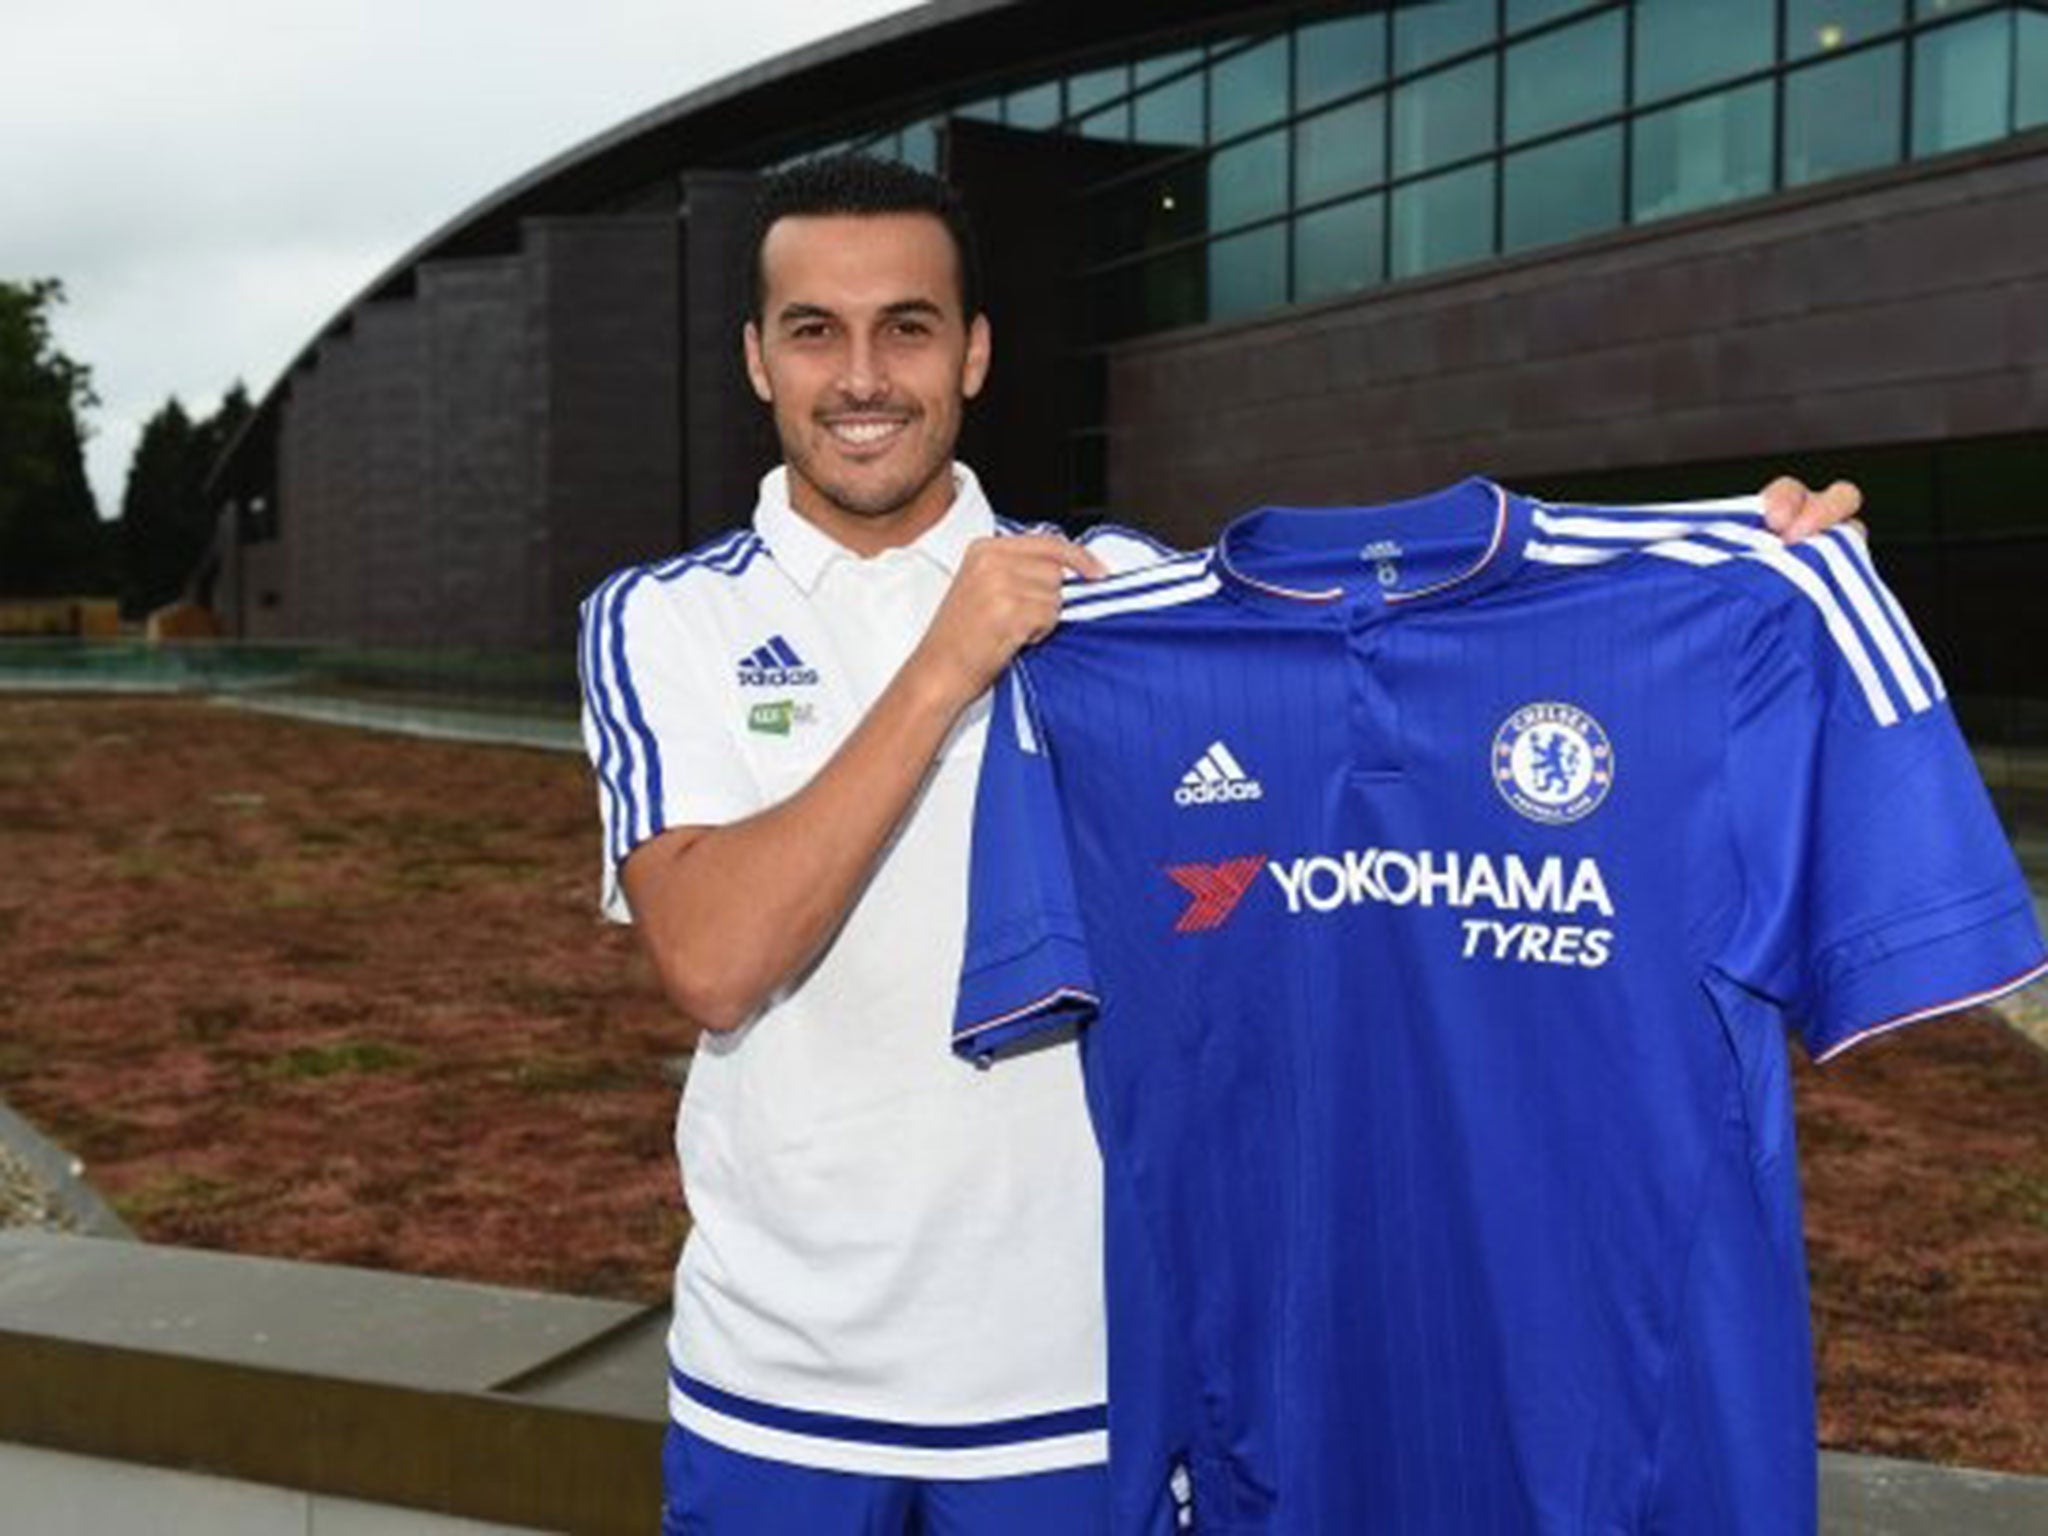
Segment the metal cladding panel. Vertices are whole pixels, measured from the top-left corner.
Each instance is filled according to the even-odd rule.
[[[1941,167],[1921,167],[1591,240],[1515,261],[1376,290],[1352,300],[1134,342],[1112,354],[1109,389],[1112,506],[1179,542],[1201,542],[1234,513],[1261,501],[1370,501],[1411,493],[1481,470],[1506,479],[2048,429],[2048,148],[2037,137]]]

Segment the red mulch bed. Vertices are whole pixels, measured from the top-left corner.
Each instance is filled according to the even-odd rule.
[[[148,1239],[640,1300],[661,1300],[684,1224],[669,1147],[676,1063],[689,1032],[666,1013],[630,935],[595,918],[596,805],[585,767],[573,756],[415,741],[261,717],[183,699],[60,699],[0,696],[0,1095],[88,1161],[94,1183]],[[1874,1041],[1824,1072],[1799,1072],[1800,1118],[1826,1444],[1917,1458],[2048,1473],[2048,1055],[1982,1014]]]

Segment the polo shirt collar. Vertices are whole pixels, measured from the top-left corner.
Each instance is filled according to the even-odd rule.
[[[754,517],[755,529],[775,561],[807,593],[814,591],[826,570],[835,560],[860,558],[798,513],[789,500],[786,466],[779,466],[763,477]],[[906,548],[932,562],[949,575],[957,570],[970,541],[996,532],[995,517],[972,469],[956,460],[952,466],[956,494],[944,517]]]

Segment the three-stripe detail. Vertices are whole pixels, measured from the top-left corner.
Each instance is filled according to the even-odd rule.
[[[599,586],[583,604],[578,659],[587,724],[601,786],[611,861],[616,865],[635,846],[665,827],[663,766],[657,742],[646,717],[628,653],[624,616],[627,603],[644,581],[667,584],[696,569],[732,578],[742,574],[766,547],[752,530],[739,530],[674,560],[619,570]]]
[[[748,655],[741,658],[737,665],[744,670],[767,670],[799,668],[805,664],[782,635],[776,634]]]
[[[1937,669],[1907,617],[1873,568],[1861,535],[1841,527],[1788,547],[1757,518],[1728,515],[1748,510],[1744,504],[1705,504],[1636,513],[1533,511],[1534,534],[1524,552],[1531,562],[1585,566],[1639,553],[1705,568],[1739,560],[1752,562],[1783,578],[1813,606],[1878,724],[1887,726],[1931,709],[1947,695]]]

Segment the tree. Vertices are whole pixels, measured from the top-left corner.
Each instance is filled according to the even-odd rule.
[[[87,370],[52,344],[48,315],[63,298],[62,284],[52,278],[19,283],[0,280],[0,594],[46,596],[102,590],[109,586],[108,547],[84,467],[82,413],[97,403]]]
[[[250,414],[251,406],[241,383],[235,383],[211,416],[195,422],[174,396],[146,423],[129,469],[120,524],[123,610],[137,618],[182,596],[214,535],[218,509],[208,501],[204,488],[210,468]]]

